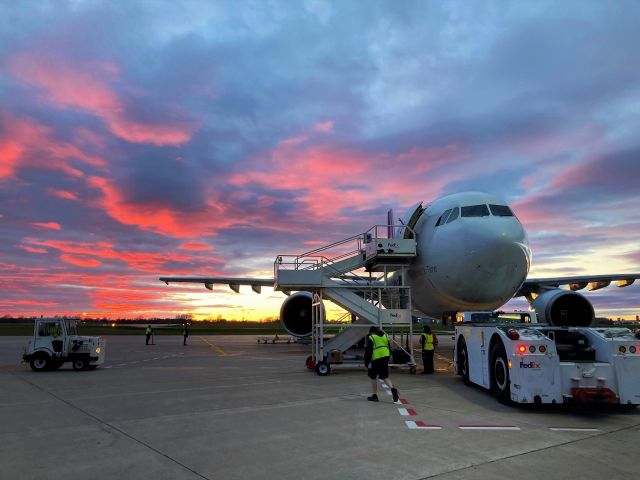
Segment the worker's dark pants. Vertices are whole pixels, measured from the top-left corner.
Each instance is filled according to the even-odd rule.
[[[424,373],[430,374],[434,373],[434,350],[422,350],[422,357],[424,368]]]
[[[183,344],[184,345],[186,345],[186,343],[188,335],[184,335]]]
[[[146,334],[146,345],[150,344],[149,343],[150,337],[151,339],[151,334]]]

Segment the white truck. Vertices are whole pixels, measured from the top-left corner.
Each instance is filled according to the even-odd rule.
[[[29,341],[24,351],[23,360],[29,363],[34,371],[56,370],[66,362],[71,362],[74,370],[91,370],[104,363],[105,355],[105,339],[98,337],[78,336],[77,331],[77,321],[72,319],[46,318],[41,318],[35,320],[33,336]]]
[[[512,312],[464,312],[457,315],[454,350],[454,369],[466,384],[475,384],[491,390],[502,403],[533,403],[598,402],[640,405],[640,331],[633,332],[627,328],[607,328],[560,326],[538,323],[535,312],[516,311]]]

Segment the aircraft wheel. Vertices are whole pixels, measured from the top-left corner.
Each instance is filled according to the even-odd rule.
[[[44,371],[48,369],[50,362],[50,357],[46,354],[41,352],[34,355],[34,356],[30,361],[30,366],[32,370],[37,371]]]
[[[84,359],[76,359],[72,361],[72,366],[74,370],[79,371],[87,369],[88,365],[88,362]]]
[[[322,361],[317,364],[315,369],[316,373],[320,376],[326,376],[330,374],[331,370],[331,368],[329,364],[323,361]]]
[[[466,385],[471,385],[469,371],[469,365],[468,352],[464,338],[459,342],[457,363],[458,369],[458,374],[462,376],[463,382]]]
[[[506,354],[504,346],[499,342],[494,345],[491,350],[491,386],[493,392],[501,403],[508,404],[511,402],[510,387],[510,380]]]

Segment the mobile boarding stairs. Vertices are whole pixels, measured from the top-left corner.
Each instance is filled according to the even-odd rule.
[[[405,354],[406,364],[415,374],[415,363],[413,355],[412,337],[411,296],[410,287],[404,285],[406,266],[417,256],[414,230],[406,226],[376,225],[366,232],[300,255],[278,255],[274,265],[275,290],[286,292],[297,291],[312,291],[312,355],[307,364],[320,375],[328,375],[331,370],[330,364],[355,363],[363,364],[362,356],[350,362],[343,354],[367,335],[371,326],[375,325],[386,330],[390,328],[408,334],[406,349],[399,345]],[[341,324],[341,332],[325,340],[325,333],[337,324],[327,325],[323,303],[326,298],[348,312],[340,318],[351,316],[351,323]],[[378,278],[373,276],[373,272],[382,273]],[[400,272],[391,279],[389,274]]]

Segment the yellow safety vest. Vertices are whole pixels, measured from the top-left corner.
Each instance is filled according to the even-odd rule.
[[[147,327],[145,331],[145,334],[151,334],[152,330],[151,328]]]
[[[374,335],[370,335],[369,338],[371,341],[373,346],[373,350],[372,354],[371,361],[390,356],[389,342],[386,333],[382,336]]]
[[[424,337],[424,343],[423,350],[428,351],[434,350],[433,335],[431,334],[422,333],[421,336]]]

